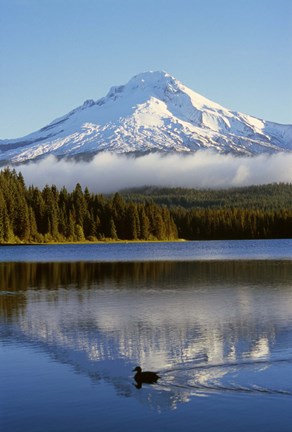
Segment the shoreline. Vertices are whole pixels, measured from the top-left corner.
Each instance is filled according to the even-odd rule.
[[[172,243],[187,242],[190,240],[180,239],[175,239],[171,240],[113,240],[81,241],[77,241],[71,242],[67,241],[63,242],[55,242],[39,243],[33,242],[35,243],[0,243],[0,247],[3,246],[38,246],[61,245],[78,245],[87,244],[85,245],[94,244],[117,244],[140,243]]]
[[[110,245],[115,244],[122,244],[153,243],[167,243],[200,242],[204,242],[237,241],[247,241],[282,240],[290,240],[292,237],[277,237],[273,238],[247,238],[243,239],[239,238],[225,239],[198,239],[190,240],[184,239],[162,240],[113,240],[81,241],[77,241],[71,242],[67,241],[63,242],[57,242],[35,243],[37,242],[29,243],[0,243],[0,248],[7,246],[9,247],[14,246],[49,246],[72,245],[91,245],[106,244]]]

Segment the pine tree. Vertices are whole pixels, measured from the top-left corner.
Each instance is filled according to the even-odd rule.
[[[73,241],[76,239],[75,236],[75,225],[74,218],[71,212],[72,211],[69,211],[67,224],[67,228],[65,232],[65,237],[66,235],[67,240],[72,241]]]
[[[37,226],[33,209],[30,206],[28,210],[29,220],[30,236],[30,240],[33,241],[40,241],[40,237],[38,234],[37,230]]]
[[[116,230],[115,222],[114,222],[113,218],[110,218],[110,238],[115,240],[119,239],[118,238]]]
[[[80,225],[83,229],[84,224],[84,220],[87,212],[87,204],[84,196],[82,190],[81,186],[78,182],[73,192],[73,202],[75,210],[76,224]]]
[[[141,233],[140,231],[140,235],[141,239],[148,240],[150,235],[150,222],[148,217],[146,214],[144,206],[142,206],[140,210],[140,216],[139,214]]]
[[[58,198],[56,192],[55,186],[50,187],[46,185],[42,192],[43,197],[45,205],[45,219],[44,217],[45,225],[45,234],[48,234],[47,239],[57,240],[59,236],[58,227]]]
[[[126,229],[127,237],[125,238],[132,240],[137,240],[140,236],[140,223],[139,216],[136,204],[132,203],[128,206],[126,213],[126,217],[127,225]]]
[[[6,203],[5,203],[2,191],[0,189],[0,243],[3,243],[5,238],[5,225],[6,207]]]
[[[118,237],[121,238],[125,238],[128,236],[125,232],[125,228],[126,208],[126,204],[122,196],[118,193],[116,193],[113,198],[111,203],[112,215],[114,219],[115,224]]]

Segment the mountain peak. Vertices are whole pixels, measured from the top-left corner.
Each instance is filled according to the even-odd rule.
[[[190,153],[204,149],[211,149],[220,153],[232,153],[238,155],[252,155],[292,150],[292,125],[280,125],[255,118],[239,112],[231,111],[197,93],[186,86],[165,71],[148,71],[136,75],[123,85],[112,87],[106,96],[98,100],[88,100],[82,105],[38,131],[20,139],[0,141],[0,163],[21,162],[53,154],[59,157],[85,155],[91,156],[101,151],[140,154],[153,151]]]
[[[147,71],[141,73],[134,76],[124,85],[111,87],[106,97],[116,99],[120,95],[124,93],[134,92],[138,90],[143,91],[147,89],[150,93],[158,89],[165,91],[175,92],[179,90],[181,83],[165,71]]]
[[[130,80],[127,85],[131,87],[136,86],[162,86],[169,83],[174,83],[178,82],[176,79],[166,72],[164,71],[147,71],[136,75],[132,78]]]

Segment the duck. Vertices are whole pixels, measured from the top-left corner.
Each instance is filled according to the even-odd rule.
[[[142,370],[140,366],[137,366],[134,370],[133,368],[133,372],[137,372],[136,373],[134,376],[135,381],[139,384],[144,383],[152,384],[157,382],[158,379],[160,379],[160,376],[155,372],[148,371],[142,372]]]

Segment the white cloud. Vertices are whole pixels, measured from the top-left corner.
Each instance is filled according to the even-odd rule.
[[[203,188],[218,188],[278,182],[292,182],[292,154],[282,153],[271,155],[261,155],[254,157],[237,157],[230,155],[222,155],[207,151],[200,151],[190,155],[170,154],[166,155],[152,154],[136,158],[108,153],[100,153],[90,162],[79,162],[59,160],[51,156],[38,162],[19,166],[17,169],[23,173],[27,186],[32,184],[41,188],[47,184],[54,184],[60,188],[64,185],[71,191],[78,181],[83,187],[88,186],[92,192],[103,193],[113,192],[129,187],[137,187],[146,185]]]

